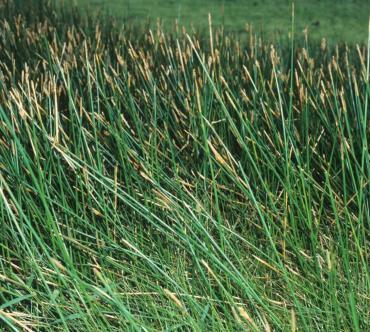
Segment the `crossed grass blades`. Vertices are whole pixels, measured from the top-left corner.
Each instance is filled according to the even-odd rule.
[[[180,29],[164,32],[159,25],[156,31],[122,25],[113,19],[79,16],[78,11],[30,3],[27,8],[17,7],[10,1],[2,1],[0,31],[0,323],[3,329],[13,331],[153,331],[157,330],[212,331],[258,331],[287,330],[364,331],[369,329],[369,178],[370,174],[369,141],[369,46],[341,45],[330,48],[324,43],[290,40],[273,45],[250,32],[247,40],[239,40],[220,31],[212,31],[211,20],[209,34],[188,33]]]

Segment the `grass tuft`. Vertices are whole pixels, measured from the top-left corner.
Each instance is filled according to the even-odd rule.
[[[225,31],[212,28],[211,17],[207,34],[196,34],[185,31],[146,30],[139,26],[120,26],[118,21],[96,17],[88,19],[75,11],[43,5],[21,9],[9,0],[5,0],[0,10],[0,326],[15,331],[69,331],[176,330],[213,331],[238,330],[263,331],[286,330],[365,331],[370,329],[369,227],[370,213],[369,93],[369,45],[340,45],[333,47],[306,38],[273,44],[251,33],[247,38],[230,37]]]

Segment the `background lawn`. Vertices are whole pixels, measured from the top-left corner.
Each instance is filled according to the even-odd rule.
[[[144,21],[148,20],[154,23],[159,16],[166,26],[172,25],[177,18],[181,25],[189,26],[192,22],[196,28],[204,28],[207,24],[207,16],[210,12],[216,25],[224,24],[228,31],[243,32],[247,23],[252,23],[256,29],[261,29],[271,37],[274,31],[286,33],[290,29],[291,7],[291,1],[287,0],[74,0],[77,4],[89,7],[106,10],[117,15],[127,18],[131,21]],[[366,41],[368,21],[370,9],[370,0],[296,0],[297,31],[301,33],[307,27],[312,37],[319,38],[325,37],[333,41],[359,42]]]

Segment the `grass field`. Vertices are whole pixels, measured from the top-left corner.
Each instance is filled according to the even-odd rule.
[[[223,25],[229,30],[239,33],[245,32],[245,23],[252,24],[257,31],[262,30],[266,33],[268,37],[273,38],[276,32],[285,34],[290,30],[291,1],[286,0],[150,0],[75,0],[82,7],[87,6],[93,9],[98,9],[108,11],[120,17],[128,18],[132,21],[141,22],[149,20],[155,25],[156,19],[161,18],[166,27],[173,27],[176,18],[180,24],[189,27],[191,22],[196,28],[203,28],[207,26],[208,13],[211,13],[215,25]],[[312,37],[317,39],[325,37],[331,42],[345,41],[350,42],[365,42],[367,37],[367,26],[370,9],[370,0],[296,0],[297,33],[301,34],[306,27]]]
[[[252,33],[243,42],[223,31],[210,28],[208,32],[197,34],[180,31],[175,35],[159,30],[148,31],[141,25],[131,26],[103,17],[86,19],[70,7],[56,10],[32,0],[27,8],[15,6],[13,1],[5,0],[0,6],[0,331],[370,331],[370,231],[370,124],[369,105],[370,43],[354,46],[331,46],[324,43],[291,38],[274,45]]]

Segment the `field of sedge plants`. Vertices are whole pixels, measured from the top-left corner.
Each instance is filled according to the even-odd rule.
[[[111,18],[81,16],[76,9],[53,8],[39,1],[30,1],[28,8],[15,6],[12,0],[2,0],[0,8],[0,331],[370,331],[370,177],[369,44],[343,44],[329,47],[325,41],[295,38],[293,14],[290,34],[274,45],[250,31],[247,37],[236,37],[213,28],[210,16],[208,33],[188,32],[180,27],[173,31],[125,25]]]

